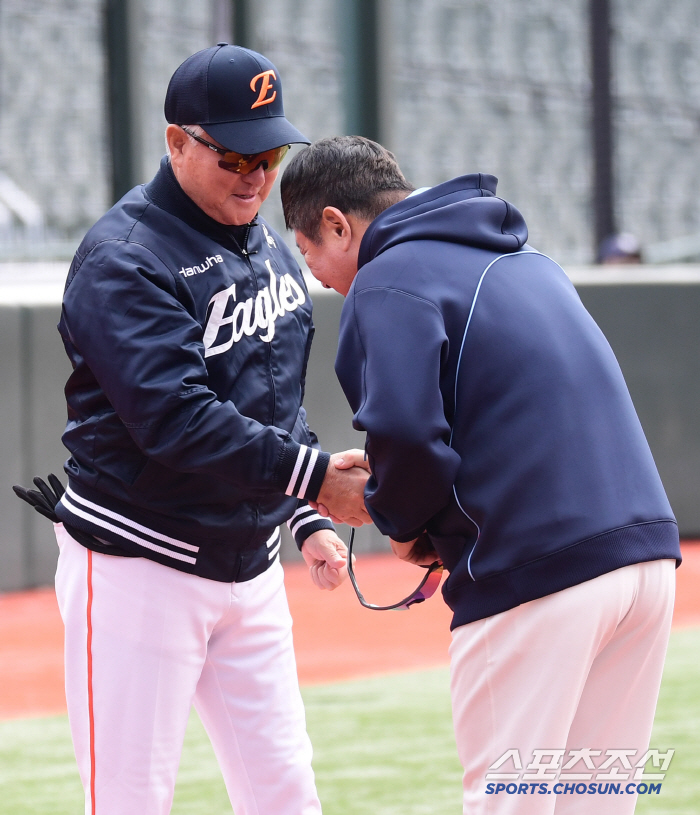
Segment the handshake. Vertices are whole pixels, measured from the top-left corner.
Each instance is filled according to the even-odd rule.
[[[328,517],[335,523],[343,523],[355,527],[373,523],[364,503],[364,489],[370,474],[369,464],[361,450],[353,449],[332,455],[316,502],[309,501],[309,505],[323,516]],[[348,575],[347,560],[348,554],[346,545],[333,531],[325,529],[311,534],[302,545],[301,553],[310,570],[311,579],[318,588],[332,590],[338,587]],[[417,565],[430,565],[439,559],[427,535],[422,535],[418,539],[405,543],[391,542],[392,551],[401,559]]]
[[[364,504],[364,488],[370,474],[369,462],[365,458],[363,450],[354,449],[332,454],[317,500],[308,504],[323,516],[328,517],[336,523],[343,523],[355,527],[373,523]]]

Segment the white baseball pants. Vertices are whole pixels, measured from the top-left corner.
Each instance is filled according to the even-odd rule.
[[[60,551],[55,588],[65,628],[66,692],[72,736],[86,798],[85,815],[166,815],[170,810],[188,716],[193,702],[211,739],[236,815],[316,815],[321,812],[311,765],[311,746],[307,734],[293,650],[290,618],[279,560],[267,572],[245,583],[225,584],[189,575],[145,559],[113,557],[89,551],[72,539],[60,524],[55,527]]]
[[[533,786],[521,787],[528,764],[557,763],[551,756],[533,759],[535,750],[565,749],[559,768],[571,760],[569,751],[590,748],[602,752],[591,760],[596,769],[610,757],[609,750],[635,750],[639,758],[648,748],[671,624],[675,587],[675,561],[662,560],[628,566],[581,584],[454,630],[450,649],[453,716],[459,756],[464,769],[464,814],[477,815],[629,815],[634,812],[637,795],[633,794],[576,794],[571,783],[566,794],[542,793]],[[507,781],[514,794],[486,792],[488,769],[510,750],[517,749],[523,769],[517,781]],[[635,775],[617,764],[622,790]],[[499,771],[514,771],[514,762],[510,760]],[[573,771],[587,770],[581,761]],[[550,791],[557,780],[547,780]]]

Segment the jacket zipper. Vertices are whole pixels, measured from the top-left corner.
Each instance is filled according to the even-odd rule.
[[[272,351],[271,342],[266,344],[268,345],[267,359],[268,369],[268,375],[272,400],[272,407],[270,423],[273,426],[275,422],[276,404],[276,389],[271,367],[271,361]],[[256,295],[259,291],[259,284],[257,275],[249,254],[255,254],[258,252],[249,253],[247,247],[248,242],[252,227],[252,222],[246,225],[241,251],[248,263],[254,279],[256,288]]]

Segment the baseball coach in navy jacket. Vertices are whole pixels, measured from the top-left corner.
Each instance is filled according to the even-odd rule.
[[[496,178],[482,174],[462,176],[428,189],[412,191],[389,151],[359,136],[321,140],[297,154],[284,172],[281,189],[286,220],[313,275],[345,296],[335,370],[354,413],[354,428],[366,432],[366,451],[372,473],[364,491],[369,514],[399,557],[422,565],[439,558],[449,573],[442,595],[454,613],[450,654],[454,722],[464,774],[464,812],[544,813],[582,812],[579,795],[546,795],[557,772],[611,773],[609,759],[626,750],[638,762],[647,749],[671,621],[675,565],[681,560],[677,526],[614,354],[559,265],[527,244],[526,222],[515,207],[496,196]],[[518,779],[520,771],[544,786],[528,795],[511,794],[486,778],[493,767]],[[635,796],[596,798],[596,812],[632,813]]]
[[[167,154],[153,180],[128,192],[86,235],[69,270],[59,329],[74,370],[66,386],[68,420],[63,439],[71,454],[65,466],[70,482],[55,509],[60,556],[55,586],[66,629],[66,689],[72,733],[89,813],[163,815],[169,812],[187,719],[193,701],[211,738],[236,814],[305,815],[320,813],[293,654],[290,619],[279,560],[280,524],[287,520],[318,587],[333,589],[346,574],[346,550],[329,521],[309,506],[309,499],[328,500],[334,515],[355,525],[369,520],[362,500],[367,471],[327,466],[343,457],[322,452],[302,406],[306,368],[313,332],[310,297],[300,270],[287,246],[257,212],[271,189],[290,143],[309,143],[284,116],[281,81],[274,64],[256,52],[223,43],[190,56],[172,76],[165,100]]]

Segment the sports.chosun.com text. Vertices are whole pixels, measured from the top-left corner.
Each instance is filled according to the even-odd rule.
[[[586,794],[591,795],[660,794],[662,783],[631,783],[625,784],[608,782],[604,783],[567,783],[559,782],[550,786],[547,782],[515,783],[506,784],[502,782],[496,783],[487,783],[485,793],[489,795],[505,793],[509,795],[520,794],[552,794],[559,795],[572,794],[581,795]]]
[[[606,750],[586,748],[567,749],[535,749],[524,760],[518,748],[510,748],[489,767],[486,777],[485,795],[637,795],[660,795],[662,784],[675,752],[674,747],[663,751],[653,747],[645,750],[611,748]]]

